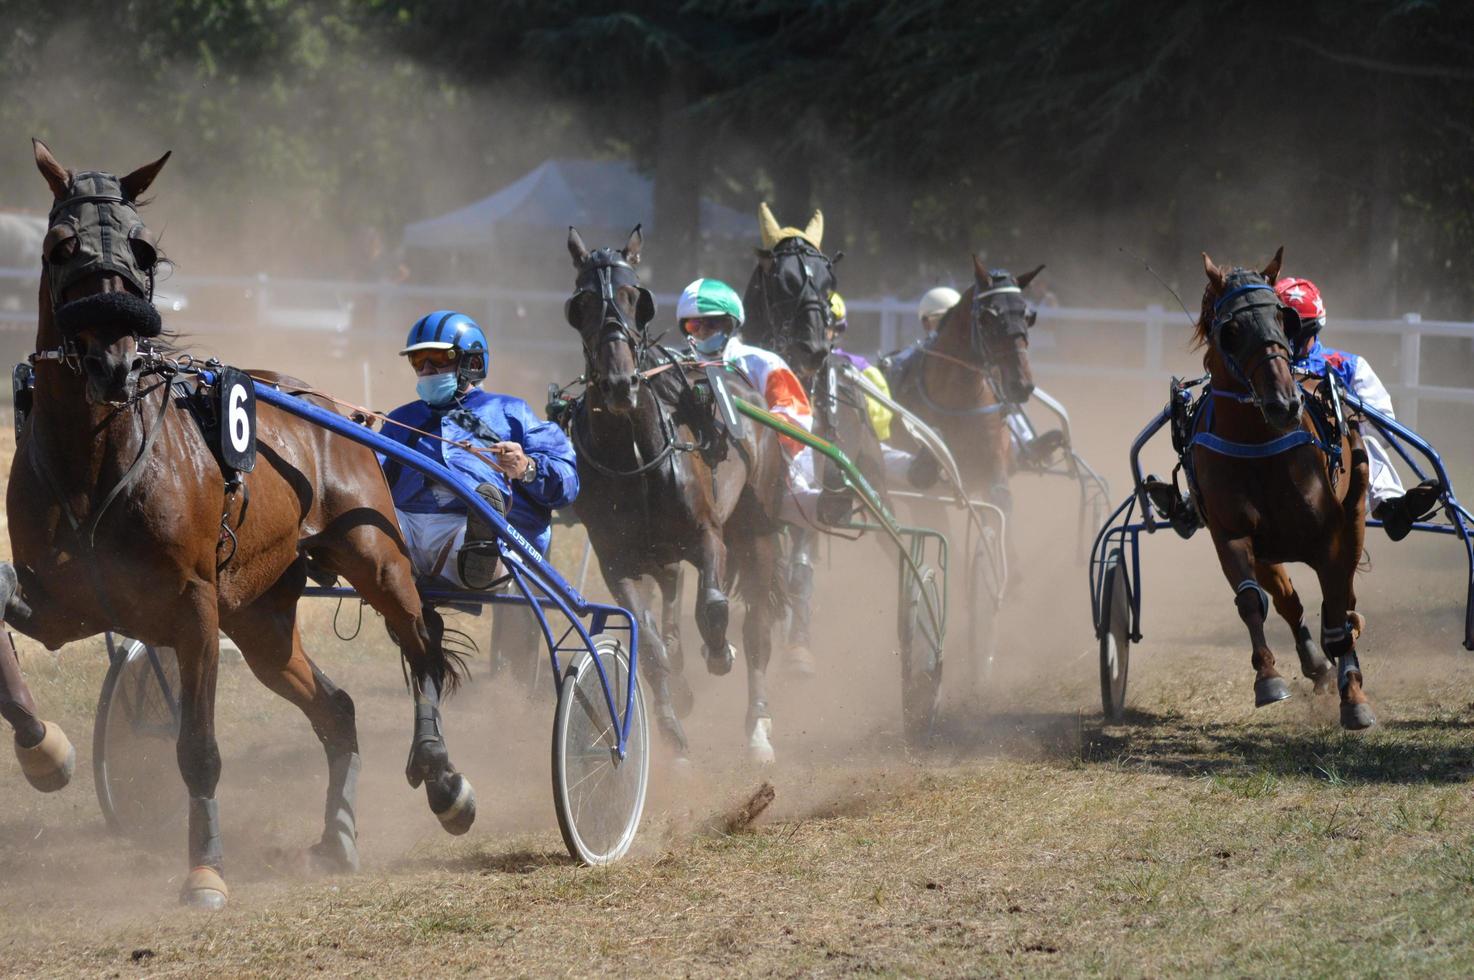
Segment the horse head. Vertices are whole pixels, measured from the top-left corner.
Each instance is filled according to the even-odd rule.
[[[43,244],[37,360],[61,360],[84,376],[87,401],[94,404],[120,404],[131,398],[143,362],[139,342],[161,335],[161,320],[151,301],[156,268],[161,258],[156,242],[139,215],[140,199],[169,158],[169,153],[121,178],[105,172],[68,170],[58,162],[43,142],[33,139],[36,165],[52,190],[54,199]]]
[[[995,373],[1002,397],[1005,401],[1018,404],[1028,401],[1035,387],[1028,357],[1028,332],[1038,317],[1023,299],[1023,291],[1044,267],[1040,266],[1017,277],[1003,269],[988,269],[978,256],[973,255],[975,279],[972,295],[970,344],[973,356]]]
[[[1213,376],[1215,386],[1230,390],[1235,383],[1243,387],[1270,426],[1284,432],[1299,426],[1303,402],[1291,369],[1292,345],[1286,333],[1284,315],[1273,286],[1282,265],[1282,246],[1263,270],[1219,267],[1203,252],[1204,266],[1208,281],[1196,327],[1198,342],[1208,346],[1204,364]]]
[[[622,415],[637,407],[639,358],[648,344],[647,327],[655,314],[654,298],[635,273],[643,241],[639,224],[632,231],[624,249],[601,248],[590,252],[575,229],[570,226],[567,246],[577,273],[574,292],[565,305],[565,318],[581,335],[585,359],[585,375],[590,385],[601,393],[609,409]]]
[[[756,252],[758,261],[744,296],[744,308],[749,321],[743,333],[751,342],[777,351],[801,376],[810,377],[818,370],[832,348],[825,331],[833,325],[829,297],[836,287],[834,261],[822,252],[823,216],[816,209],[805,229],[780,228],[765,202],[759,210],[763,247]]]

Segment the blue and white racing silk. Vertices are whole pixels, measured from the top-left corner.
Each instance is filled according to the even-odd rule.
[[[571,504],[579,490],[574,451],[567,437],[555,424],[538,418],[524,400],[474,389],[446,408],[435,409],[420,399],[395,409],[388,418],[420,430],[439,434],[443,439],[486,446],[502,441],[517,442],[536,464],[536,478],[530,483],[515,482],[509,486],[509,480],[489,462],[467,450],[391,424],[384,425],[382,434],[438,461],[467,478],[474,485],[492,483],[511,495],[508,522],[545,554],[550,542],[551,510]],[[453,493],[408,467],[381,459],[397,511],[409,515],[455,515],[463,526],[467,506]]]
[[[1355,354],[1327,347],[1317,337],[1305,355],[1293,361],[1295,369],[1321,375],[1335,374],[1342,384],[1369,407],[1391,418],[1395,417],[1390,395],[1366,359]],[[1386,448],[1368,431],[1363,433],[1369,460],[1369,501],[1372,509],[1384,501],[1403,495],[1404,489],[1397,471]]]

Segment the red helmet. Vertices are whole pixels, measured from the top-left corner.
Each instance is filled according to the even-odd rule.
[[[1286,312],[1286,331],[1297,350],[1304,350],[1325,325],[1326,319],[1325,307],[1318,288],[1309,279],[1286,277],[1275,281],[1275,291]]]

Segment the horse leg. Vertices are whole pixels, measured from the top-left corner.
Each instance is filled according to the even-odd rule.
[[[1283,564],[1255,561],[1255,577],[1269,592],[1276,610],[1289,625],[1294,636],[1303,675],[1313,683],[1315,693],[1327,693],[1331,688],[1332,666],[1303,622],[1304,612],[1303,605]]]
[[[771,740],[772,721],[768,708],[767,673],[771,653],[773,627],[777,621],[783,595],[781,551],[777,535],[770,534],[740,541],[737,554],[747,609],[743,627],[744,651],[748,674],[749,706],[746,720],[749,758],[760,764],[773,763],[775,755]]]
[[[1360,550],[1347,548],[1342,553],[1333,555],[1330,562],[1316,566],[1323,597],[1322,607],[1321,644],[1328,656],[1337,662],[1341,726],[1348,730],[1361,730],[1374,726],[1376,721],[1363,688],[1363,677],[1355,645],[1364,621],[1351,609],[1354,605],[1353,577]]]
[[[791,618],[788,631],[787,642],[789,667],[795,675],[805,678],[815,677],[816,669],[810,645],[811,637],[810,631],[814,577],[812,558],[815,542],[815,531],[790,525],[788,532],[790,544],[787,572],[787,593]]]
[[[688,741],[675,711],[668,682],[670,668],[665,649],[636,576],[614,572],[605,568],[606,582],[617,604],[631,611],[641,624],[642,633],[639,663],[643,678],[651,690],[655,704],[654,713],[658,727],[671,744],[678,757],[684,758],[688,749]]]
[[[476,803],[473,786],[451,763],[441,726],[440,699],[458,684],[460,677],[457,659],[446,652],[439,636],[433,637],[413,579],[412,568],[399,546],[381,526],[362,523],[346,530],[339,539],[321,539],[313,545],[313,557],[348,580],[367,603],[382,615],[408,669],[414,704],[413,734],[405,774],[412,789],[424,784],[430,808],[446,831],[455,835],[465,834],[475,821]]]
[[[222,628],[238,645],[253,673],[268,689],[298,707],[308,719],[326,754],[329,774],[322,839],[309,849],[309,857],[326,871],[357,872],[359,864],[356,842],[356,787],[361,764],[358,748],[354,703],[348,694],[335,686],[305,654],[296,621],[298,600],[306,577],[306,559],[301,559],[270,589],[253,603],[222,620]]]
[[[673,703],[678,719],[689,715],[694,705],[694,697],[688,683],[684,677],[684,657],[681,643],[680,622],[680,604],[683,588],[683,565],[677,561],[658,569],[654,577],[661,594],[661,612],[660,637],[664,652]]]
[[[1221,540],[1214,536],[1223,573],[1235,590],[1235,605],[1250,634],[1252,647],[1251,661],[1256,673],[1254,687],[1256,708],[1287,699],[1292,695],[1288,684],[1276,669],[1274,656],[1267,643],[1264,627],[1270,602],[1269,595],[1254,576],[1256,564],[1252,552],[1252,544],[1248,538]]]
[[[696,621],[704,643],[703,652],[709,673],[720,676],[729,673],[735,660],[735,650],[727,640],[729,609],[728,598],[722,589],[726,575],[727,547],[720,529],[711,525],[704,525],[701,530],[698,567],[700,571],[699,592],[696,605]]]
[[[215,704],[218,663],[218,609],[214,590],[197,583],[187,588],[185,606],[175,613],[175,621],[181,624],[172,644],[178,657],[181,683],[181,726],[176,749],[177,761],[189,794],[188,837],[190,872],[181,891],[181,903],[202,909],[219,910],[226,906],[228,894],[222,875],[223,859],[218,804],[214,796],[222,767],[215,735]]]
[[[0,563],[0,715],[14,730],[14,748],[24,776],[31,785],[42,792],[56,792],[68,784],[75,770],[76,751],[60,727],[40,719],[32,696],[21,672],[17,653],[2,620],[10,616],[10,607],[19,601],[17,594],[18,582],[15,569],[8,563]]]

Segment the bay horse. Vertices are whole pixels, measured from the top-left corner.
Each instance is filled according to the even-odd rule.
[[[159,253],[137,209],[170,154],[123,176],[65,169],[41,141],[34,141],[34,160],[55,197],[41,256],[33,406],[18,440],[6,500],[14,563],[0,563],[0,610],[5,624],[53,649],[108,629],[176,650],[181,678],[181,720],[176,756],[189,793],[187,874],[180,900],[192,906],[218,910],[227,900],[216,786],[222,769],[214,729],[219,630],[231,636],[260,682],[304,711],[326,752],[329,772],[325,829],[309,858],[330,871],[357,869],[355,801],[359,759],[353,701],[311,662],[303,648],[295,615],[309,559],[346,578],[382,616],[400,648],[415,701],[413,737],[406,775],[413,787],[425,783],[431,808],[453,834],[467,831],[476,813],[471,785],[451,765],[440,729],[438,701],[458,680],[457,666],[428,631],[384,476],[373,451],[262,403],[258,408],[258,465],[235,484],[224,471],[176,382],[176,362],[150,299]],[[8,639],[0,639],[0,713],[12,727],[23,772],[36,788],[49,792],[67,785],[76,755],[58,726],[40,719]],[[294,383],[283,376],[258,373],[263,379]]]
[[[1012,498],[1008,483],[1013,467],[1012,439],[1006,417],[1009,407],[1027,402],[1035,388],[1028,356],[1028,333],[1036,319],[1021,295],[1044,265],[1016,277],[1004,269],[989,269],[973,254],[974,283],[945,315],[932,338],[918,346],[919,353],[905,362],[901,377],[893,382],[893,397],[938,431],[954,455],[967,485],[1007,512],[1011,511]]]
[[[774,759],[766,679],[774,623],[784,610],[777,521],[787,468],[775,431],[750,424],[742,434],[716,432],[712,405],[700,401],[692,382],[700,369],[651,342],[646,328],[655,315],[654,299],[635,274],[644,240],[637,225],[623,248],[589,250],[572,227],[566,243],[578,277],[565,314],[582,339],[587,389],[568,423],[576,453],[582,490],[573,508],[586,528],[606,583],[617,602],[640,617],[643,624],[641,660],[655,697],[657,723],[682,757],[688,746],[668,687],[677,669],[678,649],[667,650],[639,583],[645,575],[654,578],[663,592],[667,627],[674,621],[679,562],[690,562],[700,573],[695,615],[709,672],[720,675],[729,672],[735,656],[727,639],[729,592],[736,579],[747,606],[743,635],[749,698],[746,722],[750,756],[761,763]],[[728,382],[733,395],[763,406],[757,392],[733,377]]]
[[[1218,266],[1203,253],[1207,281],[1194,337],[1205,350],[1203,363],[1210,376],[1209,391],[1196,418],[1188,450],[1189,475],[1240,617],[1250,633],[1256,707],[1274,703],[1291,696],[1264,635],[1270,600],[1294,632],[1304,674],[1320,688],[1328,686],[1331,669],[1325,655],[1337,661],[1341,727],[1356,731],[1376,724],[1365,694],[1355,643],[1365,621],[1355,610],[1354,577],[1363,548],[1368,464],[1364,445],[1354,425],[1327,436],[1317,427],[1291,369],[1292,348],[1273,286],[1282,264],[1282,247],[1262,271]],[[1316,646],[1303,622],[1304,609],[1283,563],[1295,561],[1312,566],[1322,591],[1320,646]],[[1335,460],[1349,460],[1347,479],[1337,481]]]

